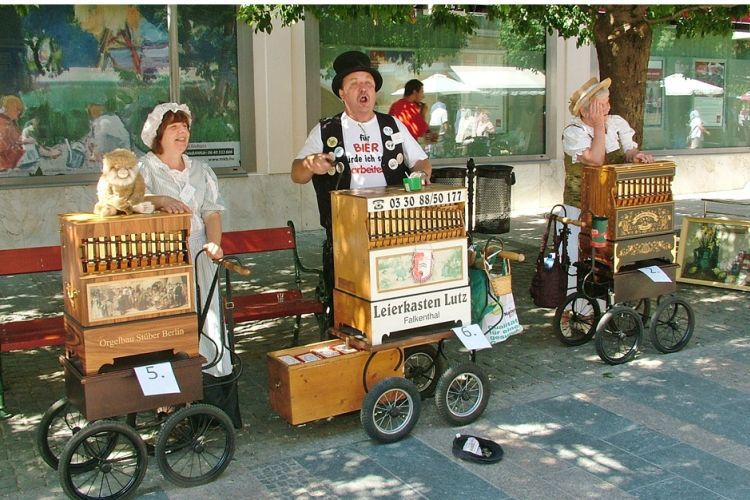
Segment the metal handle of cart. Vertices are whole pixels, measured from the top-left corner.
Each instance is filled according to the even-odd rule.
[[[230,270],[244,276],[249,276],[252,272],[246,267],[234,256],[226,256],[213,262],[215,266],[210,286],[205,301],[202,300],[202,293],[200,285],[198,266],[201,258],[210,258],[203,248],[196,256],[194,264],[196,292],[196,298],[199,334],[205,338],[214,345],[216,355],[203,366],[204,370],[217,365],[227,351],[229,354],[233,368],[232,372],[234,376],[230,379],[214,384],[204,385],[208,387],[230,384],[238,380],[242,372],[242,360],[236,353],[234,349],[234,323],[231,319],[225,323],[225,303],[221,295],[220,276],[222,269],[226,270],[226,289],[231,290]],[[204,332],[203,328],[210,309],[214,294],[218,294],[218,300],[220,307],[219,321],[222,341],[220,346]],[[229,297],[226,304],[231,303],[231,297]]]

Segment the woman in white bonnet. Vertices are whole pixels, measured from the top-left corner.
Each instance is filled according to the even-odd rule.
[[[227,208],[218,190],[218,183],[214,172],[208,165],[185,154],[190,140],[191,112],[185,104],[165,103],[157,105],[147,118],[141,133],[141,138],[150,151],[140,159],[140,170],[147,185],[147,199],[153,203],[156,209],[170,213],[192,213],[190,235],[188,243],[193,263],[199,251],[205,249],[207,255],[213,259],[223,258],[221,244],[222,232],[221,213]],[[236,427],[242,427],[236,403],[236,383],[215,386],[215,390],[207,389],[217,383],[232,381],[232,366],[230,354],[223,346],[224,342],[220,321],[221,313],[218,294],[214,293],[200,339],[200,352],[210,363],[217,359],[217,345],[220,353],[219,361],[204,370],[204,400],[224,409],[232,419]],[[201,291],[201,300],[205,301],[216,267],[206,256],[201,256],[196,272]],[[217,400],[212,395],[217,391],[222,392],[224,400],[233,396],[234,403]]]

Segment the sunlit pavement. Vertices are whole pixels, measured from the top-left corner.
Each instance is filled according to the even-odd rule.
[[[424,401],[419,421],[409,437],[391,445],[376,444],[364,434],[358,412],[292,427],[269,409],[265,353],[287,347],[291,340],[292,319],[269,321],[241,328],[237,331],[238,349],[245,365],[239,389],[244,426],[237,434],[236,454],[226,472],[211,484],[184,489],[168,482],[160,473],[154,458],[150,457],[147,476],[134,497],[148,500],[225,498],[242,499],[457,499],[575,499],[588,498],[691,499],[748,498],[750,483],[750,354],[748,297],[746,292],[679,283],[677,293],[693,307],[697,325],[690,343],[680,352],[664,355],[652,347],[647,334],[635,361],[609,367],[597,357],[593,341],[578,347],[563,347],[552,330],[554,310],[536,308],[527,294],[545,222],[541,214],[513,214],[510,233],[501,235],[507,249],[525,253],[527,261],[513,266],[513,291],[524,332],[477,354],[477,363],[490,377],[492,392],[487,409],[481,419],[461,429],[448,426],[439,416],[433,398]],[[57,474],[42,461],[36,447],[36,426],[44,411],[64,394],[63,373],[57,361],[61,348],[3,353],[2,360],[7,389],[6,404],[13,417],[0,423],[0,498],[27,499],[64,498]],[[54,311],[61,301],[39,298],[51,285],[41,279],[12,282],[0,290],[5,306],[0,313]],[[501,462],[489,466],[461,461],[451,454],[452,439],[460,431],[500,442],[506,454]],[[265,287],[290,278],[276,261],[256,261],[253,278]],[[312,231],[298,234],[303,263],[318,264],[323,233]],[[701,216],[704,208],[698,198],[676,201],[676,226],[684,215]],[[457,339],[446,342],[446,354],[452,364],[469,360]],[[318,341],[315,328],[308,319],[300,339],[304,344]],[[336,378],[331,378],[330,391],[336,393]]]

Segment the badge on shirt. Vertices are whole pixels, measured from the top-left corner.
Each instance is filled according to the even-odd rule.
[[[339,174],[343,173],[343,172],[345,168],[344,164],[342,162],[338,162],[336,165],[336,172],[340,173]]]
[[[398,163],[396,159],[392,158],[393,159],[390,159],[388,163],[388,167],[392,170],[396,170],[398,167]]]
[[[383,133],[388,136],[390,136],[393,134],[393,130],[391,127],[387,126],[383,128]]]
[[[385,142],[385,148],[390,151],[392,151],[395,147],[395,145],[393,141],[390,140]]]
[[[179,195],[181,201],[186,204],[192,199],[196,189],[188,183],[187,183],[182,190]]]
[[[334,150],[334,154],[336,158],[343,156],[344,152],[344,150],[343,148],[339,146]]]
[[[397,133],[394,133],[391,137],[394,143],[397,144],[401,144],[403,143],[403,139],[401,131]]]
[[[403,163],[404,158],[402,153],[398,153],[396,157],[396,159],[399,164]]]
[[[336,137],[329,137],[327,140],[327,145],[332,148],[336,146],[338,143],[338,141]]]

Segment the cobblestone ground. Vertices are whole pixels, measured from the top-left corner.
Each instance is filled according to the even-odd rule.
[[[291,343],[293,322],[291,318],[244,325],[236,330],[237,348],[243,363],[240,391],[241,408],[245,427],[237,433],[236,461],[246,468],[263,487],[258,490],[283,498],[336,498],[335,493],[295,462],[284,463],[285,458],[298,457],[320,451],[322,439],[328,448],[364,440],[358,412],[292,427],[270,410],[265,359],[268,352],[287,348]],[[553,325],[554,310],[534,307],[528,292],[536,257],[546,222],[541,214],[522,215],[513,216],[510,233],[501,236],[507,249],[525,254],[526,261],[513,266],[513,291],[523,332],[478,354],[477,361],[488,375],[492,386],[491,411],[559,394],[594,390],[612,373],[627,373],[629,364],[613,367],[604,364],[596,354],[593,343],[566,348],[554,336]],[[7,389],[6,406],[15,416],[0,424],[0,498],[61,498],[58,474],[43,463],[36,448],[36,427],[44,411],[56,400],[64,396],[64,377],[57,358],[62,352],[58,347],[2,354],[2,368]],[[677,291],[694,309],[697,325],[693,338],[683,352],[706,347],[736,346],[748,347],[746,336],[750,315],[745,292],[678,283]],[[0,315],[29,315],[50,314],[61,309],[60,278],[51,273],[45,277],[35,276],[6,280],[0,288]],[[253,274],[243,287],[260,287],[269,291],[287,286],[293,278],[290,254],[255,259],[251,264]],[[323,231],[307,231],[298,234],[302,261],[309,266],[318,266]],[[171,490],[152,463],[142,489],[143,498],[167,498],[158,495]],[[653,348],[646,338],[635,362],[637,366],[665,363],[668,358]],[[444,351],[451,364],[468,360],[468,354],[457,340],[448,340]],[[677,203],[678,226],[681,215],[700,215],[701,204],[693,199]],[[300,344],[319,341],[314,321],[308,318],[303,325]],[[430,428],[439,424],[434,409],[424,411],[418,426]],[[233,487],[231,474],[223,484],[224,491],[231,492]],[[332,379],[331,390],[335,390],[336,380]]]

